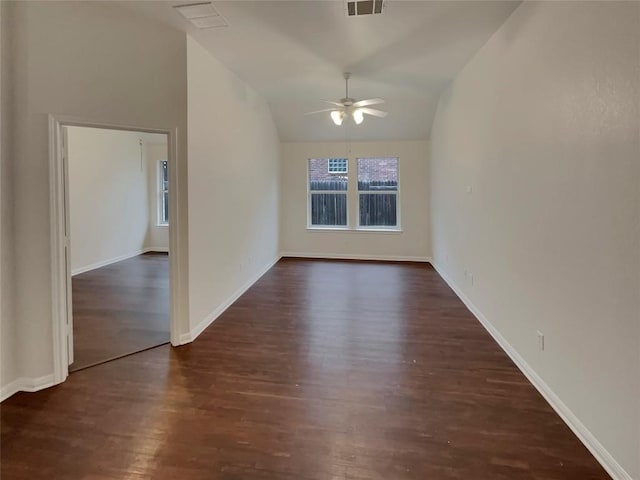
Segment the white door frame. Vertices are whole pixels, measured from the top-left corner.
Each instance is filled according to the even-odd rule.
[[[177,170],[177,128],[152,128],[141,126],[113,124],[67,116],[49,114],[50,231],[51,240],[52,321],[54,382],[61,383],[68,377],[70,338],[73,333],[70,328],[72,315],[71,294],[71,273],[66,251],[69,245],[68,192],[68,172],[64,141],[64,127],[71,126],[88,127],[162,134],[167,134],[170,190],[169,188],[169,202],[171,217],[169,224],[170,316],[171,345],[176,346],[180,345],[179,307],[180,303],[180,264],[178,227],[179,223],[178,194],[179,188]]]

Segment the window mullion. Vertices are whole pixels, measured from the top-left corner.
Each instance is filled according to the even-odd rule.
[[[358,211],[358,197],[357,170],[356,159],[351,156],[347,159],[349,171],[353,172],[348,179],[347,204],[347,223],[349,228],[353,229],[357,227]]]

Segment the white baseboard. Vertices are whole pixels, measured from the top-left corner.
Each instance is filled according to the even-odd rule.
[[[281,257],[300,258],[334,259],[349,260],[360,260],[383,261],[395,261],[420,262],[431,263],[431,257],[413,256],[381,255],[357,254],[316,253],[285,252],[281,252]]]
[[[228,308],[258,280],[282,258],[279,256],[274,260],[263,268],[247,282],[237,290],[225,301],[187,333],[179,336],[179,345],[183,345],[192,342]]]
[[[37,378],[21,377],[0,388],[0,403],[20,391],[29,392],[35,392],[52,386],[56,384],[53,373]]]
[[[167,247],[145,247],[142,253],[156,252],[159,253],[167,253],[169,252],[169,248]]]
[[[431,263],[437,272],[456,294],[516,365],[579,439],[614,480],[633,480],[632,478],[588,429],[538,374],[502,335],[484,315],[445,273],[439,266],[432,262]]]
[[[110,265],[145,253],[152,252],[168,252],[168,247],[145,247],[145,248],[137,250],[133,252],[98,262],[72,270],[72,276],[73,276]]]

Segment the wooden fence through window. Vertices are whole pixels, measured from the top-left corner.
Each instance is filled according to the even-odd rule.
[[[358,182],[359,200],[359,226],[397,226],[397,181],[371,181],[369,182]],[[311,225],[342,226],[347,226],[347,178],[331,181],[310,181],[311,201]]]

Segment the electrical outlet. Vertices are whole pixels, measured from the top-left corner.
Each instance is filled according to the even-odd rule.
[[[543,332],[537,331],[537,335],[538,345],[539,350],[544,351],[545,347],[545,340]]]

